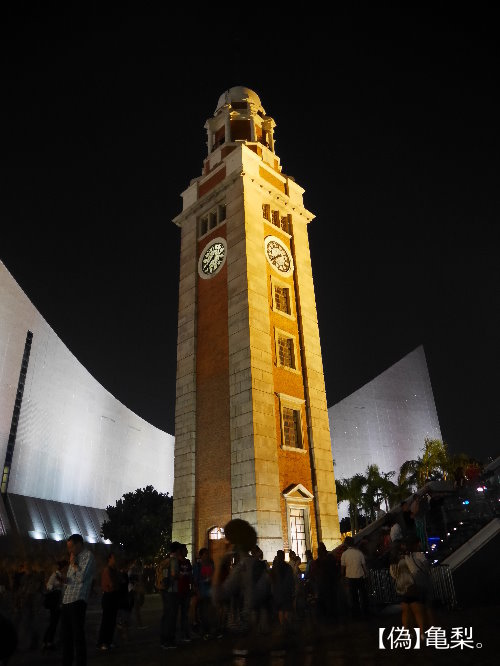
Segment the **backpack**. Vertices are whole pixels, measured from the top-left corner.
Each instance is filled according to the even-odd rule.
[[[155,585],[156,589],[160,591],[169,589],[168,588],[170,573],[170,557],[167,557],[160,562],[156,567],[155,578]]]

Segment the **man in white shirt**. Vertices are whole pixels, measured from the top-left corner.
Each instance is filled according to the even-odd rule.
[[[346,537],[345,542],[347,549],[342,553],[341,560],[341,575],[346,581],[352,615],[357,616],[361,614],[366,616],[368,611],[368,601],[365,580],[368,576],[368,572],[364,555],[355,545],[352,537]]]

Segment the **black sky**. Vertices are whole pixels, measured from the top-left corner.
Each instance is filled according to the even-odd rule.
[[[130,3],[115,12],[35,10],[27,4],[4,18],[2,30],[2,177],[0,258],[56,333],[96,379],[128,407],[155,425],[173,434],[174,420],[179,230],[170,222],[181,210],[180,193],[199,172],[206,152],[204,122],[214,111],[220,93],[234,85],[248,85],[260,95],[264,108],[277,121],[276,146],[284,170],[306,189],[305,204],[317,217],[309,230],[329,406],[350,394],[420,344],[424,344],[443,436],[453,451],[465,451],[480,458],[500,455],[498,374],[499,266],[495,230],[499,209],[498,166],[498,54],[492,16],[383,8],[337,12],[333,17],[312,13],[293,24],[277,13],[258,15],[249,5],[241,16],[227,21],[215,14],[172,14],[167,8],[149,13]]]

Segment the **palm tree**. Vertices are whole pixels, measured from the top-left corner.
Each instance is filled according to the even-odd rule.
[[[363,489],[366,484],[366,478],[360,474],[357,474],[352,477],[347,479],[336,480],[336,489],[338,501],[348,501],[349,505],[349,514],[351,521],[351,530],[354,535],[358,530],[358,509],[362,502]]]
[[[419,462],[411,460],[409,461],[405,461],[401,467],[396,483],[391,482],[389,501],[391,508],[393,508],[409,497],[414,491],[416,487],[416,473],[415,466]]]
[[[440,440],[425,438],[424,443],[423,455],[421,459],[422,463],[419,480],[421,485],[424,485],[427,480],[436,479],[442,479],[446,480],[449,456],[446,444]]]
[[[393,497],[399,487],[390,479],[395,476],[395,471],[391,471],[389,472],[385,472],[381,474],[380,489],[381,498],[384,500],[385,506],[385,511],[388,512],[393,505]]]
[[[362,498],[362,506],[368,520],[371,522],[376,519],[376,514],[375,510],[380,503],[383,497],[382,492],[383,478],[380,473],[378,465],[372,464],[367,467],[365,472],[366,486]]]
[[[427,437],[424,441],[424,447],[422,450],[422,455],[415,460],[408,460],[404,462],[400,469],[398,484],[402,489],[404,486],[420,488],[429,480],[438,480],[442,479],[446,480],[449,466],[449,457],[446,444],[439,440],[432,440]]]

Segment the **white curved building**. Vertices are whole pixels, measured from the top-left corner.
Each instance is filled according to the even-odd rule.
[[[328,409],[336,479],[350,478],[356,474],[364,474],[368,465],[377,464],[381,472],[398,471],[405,460],[416,459],[421,453],[426,439],[441,439],[441,432],[423,345],[419,346],[385,371],[358,390]],[[343,502],[339,508],[339,516],[347,516],[347,503]]]
[[[104,508],[115,503],[124,493],[152,484],[158,491],[173,493],[174,438],[148,423],[124,406],[93,378],[71,353],[32,304],[1,261],[0,263],[0,461],[3,467],[2,493],[91,507]]]

